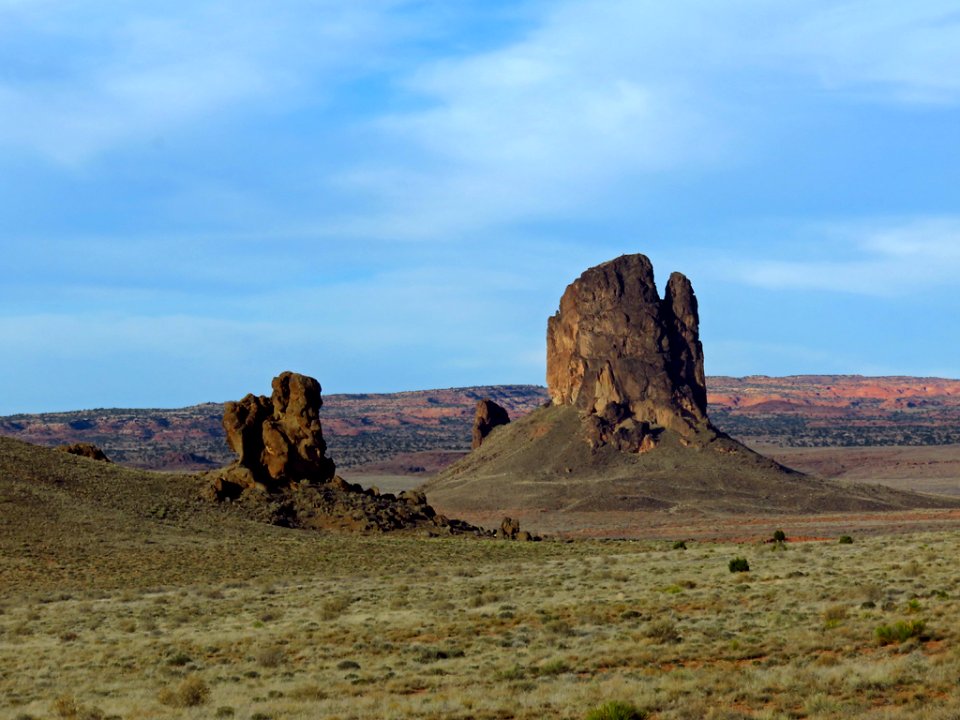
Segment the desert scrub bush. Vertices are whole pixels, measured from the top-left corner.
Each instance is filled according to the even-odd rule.
[[[853,538],[849,535],[841,535],[838,541],[839,544],[853,544]]]
[[[183,680],[175,691],[165,687],[158,695],[160,702],[168,706],[181,708],[198,706],[203,704],[209,699],[210,691],[209,687],[201,677],[192,676]]]
[[[669,619],[662,619],[649,624],[646,629],[646,636],[652,640],[661,643],[678,643],[682,641],[676,623]]]
[[[772,538],[773,542],[778,543],[784,543],[787,539],[785,534],[782,529],[777,529],[779,530],[774,531]]]
[[[543,664],[535,669],[537,676],[556,676],[570,671],[571,669],[570,665],[563,659],[554,659]]]
[[[823,611],[822,616],[824,621],[825,627],[830,628],[835,627],[847,617],[847,610],[846,606],[837,604],[829,606]]]
[[[737,557],[729,561],[728,567],[730,572],[733,573],[749,572],[750,570],[749,564],[746,558],[741,557]]]
[[[586,715],[585,720],[646,720],[647,716],[646,712],[641,710],[632,704],[621,701],[611,701],[602,704],[593,709]]]
[[[329,621],[337,618],[352,604],[353,600],[345,595],[340,595],[325,600],[321,606],[320,613],[321,619]]]
[[[66,694],[56,698],[53,704],[52,709],[56,716],[68,720],[104,720],[104,712],[98,708],[79,704],[72,695]]]
[[[257,654],[256,659],[261,666],[268,668],[274,668],[278,667],[285,662],[287,658],[285,650],[279,646],[272,646],[261,649]]]
[[[424,664],[446,659],[463,657],[465,653],[462,649],[454,647],[441,648],[441,647],[428,646],[417,649],[415,660],[419,663]]]
[[[687,548],[685,541],[679,540],[674,543],[672,547],[675,550],[686,550]]]
[[[922,640],[926,635],[926,623],[922,620],[913,620],[909,621],[898,621],[891,625],[884,624],[876,628],[875,635],[877,640],[881,645],[898,644],[902,643],[912,638],[916,638]]]

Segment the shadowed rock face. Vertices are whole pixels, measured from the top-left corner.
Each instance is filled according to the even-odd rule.
[[[91,443],[78,442],[76,443],[59,446],[59,450],[67,453],[109,463],[111,461],[99,447]]]
[[[325,457],[326,446],[318,413],[322,406],[321,387],[315,379],[287,371],[272,380],[273,393],[270,398],[249,394],[240,401],[225,403],[223,423],[229,445],[238,455],[233,475],[237,478],[248,476],[250,482],[240,484],[260,483],[268,490],[276,489],[295,481],[325,482],[334,477],[335,465],[330,458]]]
[[[480,447],[483,441],[495,427],[509,423],[510,419],[507,410],[492,400],[486,399],[477,402],[472,433],[472,450]]]
[[[690,281],[680,273],[672,274],[662,300],[655,285],[652,265],[646,255],[626,255],[587,270],[562,295],[559,311],[547,321],[547,385],[554,404],[576,406],[585,416],[587,438],[594,447],[607,443],[630,453],[652,449],[662,428],[672,429],[691,442],[708,439],[714,434],[707,418],[706,391],[697,302]]]

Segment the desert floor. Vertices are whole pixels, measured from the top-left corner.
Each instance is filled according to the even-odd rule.
[[[101,469],[88,461],[50,457],[22,473],[16,453],[0,472],[0,718],[240,718],[244,720],[347,718],[583,718],[605,702],[622,701],[647,718],[955,718],[960,716],[960,516],[949,511],[848,516],[762,518],[652,517],[610,518],[611,527],[632,527],[641,539],[593,540],[597,525],[572,528],[583,539],[531,543],[453,538],[327,536],[260,525],[198,504],[190,495],[192,479]],[[750,572],[730,572],[729,562],[746,558]],[[782,527],[787,543],[766,542]]]

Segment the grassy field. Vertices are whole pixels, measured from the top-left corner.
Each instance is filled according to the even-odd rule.
[[[517,543],[453,538],[328,536],[261,525],[194,502],[191,478],[139,474],[45,451],[40,455],[15,444],[0,459],[0,717],[16,719],[238,718],[243,720],[336,718],[583,719],[604,703],[622,702],[637,718],[956,718],[960,713],[960,572],[960,529],[888,535],[855,535],[852,542],[687,542],[684,550],[667,540]],[[750,572],[731,573],[729,562],[746,558]],[[31,459],[29,474],[19,469],[25,456]]]
[[[279,532],[274,542],[260,534],[258,546],[232,548],[259,558],[208,574],[199,554],[184,552],[175,582],[159,583],[153,571],[100,583],[75,582],[57,587],[4,587],[0,617],[0,716],[14,718],[527,718],[582,718],[596,705],[618,699],[654,718],[956,717],[958,712],[960,580],[955,568],[960,533],[856,539],[852,545],[835,542],[737,545],[688,543],[684,551],[667,542],[517,543],[447,539],[331,538]],[[731,574],[727,565],[735,556],[748,559],[750,572]]]

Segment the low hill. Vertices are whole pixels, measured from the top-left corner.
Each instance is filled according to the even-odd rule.
[[[687,446],[678,435],[666,430],[657,449],[646,453],[624,453],[607,446],[594,450],[585,442],[577,410],[567,406],[544,407],[513,423],[495,429],[482,446],[421,487],[439,511],[461,515],[488,512],[584,512],[658,510],[748,514],[838,512],[916,508],[960,507],[960,500],[899,491],[876,485],[841,484],[812,478],[786,468],[723,436],[700,448]]]

